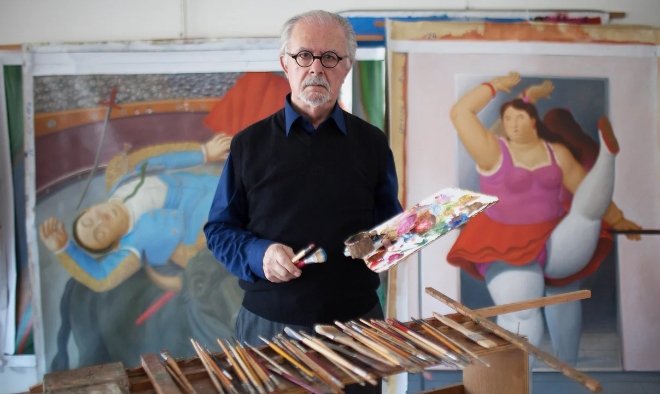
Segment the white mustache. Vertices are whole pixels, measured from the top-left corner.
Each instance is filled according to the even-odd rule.
[[[330,88],[329,84],[323,77],[319,76],[311,76],[303,81],[302,88],[303,89],[304,89],[309,86],[318,85],[323,86],[326,90],[330,91]]]

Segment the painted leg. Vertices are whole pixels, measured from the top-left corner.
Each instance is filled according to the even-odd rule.
[[[580,340],[582,328],[582,304],[580,300],[567,303],[563,303],[545,307],[544,310],[549,333],[553,347],[554,355],[559,359],[573,366],[577,365]],[[580,290],[579,281],[563,287],[546,288],[546,296],[550,296]]]
[[[615,156],[619,149],[618,144],[608,120],[603,117],[599,120],[600,142],[600,148],[598,157],[594,165],[585,177],[575,193],[570,211],[554,230],[548,242],[548,258],[544,273],[549,277],[556,278],[566,277],[578,272],[585,267],[592,257],[598,242],[601,225],[601,219],[612,200],[614,186]]]
[[[488,290],[495,304],[499,305],[542,297],[544,293],[544,281],[543,272],[536,261],[524,266],[514,266],[501,262],[495,262],[489,265],[485,275]],[[540,344],[544,329],[543,317],[539,308],[536,308],[497,316],[497,324],[514,333],[518,333],[527,337],[529,342],[536,346]],[[530,356],[529,367],[531,372],[533,366],[534,358]]]

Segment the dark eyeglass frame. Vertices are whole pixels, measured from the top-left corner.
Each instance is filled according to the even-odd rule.
[[[311,51],[307,50],[302,50],[295,54],[287,53],[291,58],[293,58],[300,67],[311,67],[315,60],[318,59],[321,63],[323,67],[328,69],[335,68],[343,59],[347,58],[346,56],[342,57],[338,55],[332,51],[327,51],[316,57]],[[323,58],[326,54],[331,54],[332,56],[337,58],[337,62],[332,66],[328,66],[324,63]],[[300,64],[298,58],[301,54],[305,54],[305,53],[310,55],[312,59],[308,65],[304,65]]]

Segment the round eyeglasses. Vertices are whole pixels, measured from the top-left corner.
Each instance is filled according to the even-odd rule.
[[[320,56],[315,56],[311,51],[303,50],[296,54],[292,54],[288,53],[288,55],[294,59],[299,66],[304,67],[310,67],[313,63],[315,59],[319,59],[323,67],[328,68],[332,68],[336,67],[339,62],[345,58],[339,56],[335,53],[330,51],[322,53]]]

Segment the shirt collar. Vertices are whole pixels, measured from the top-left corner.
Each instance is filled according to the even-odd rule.
[[[288,136],[290,130],[293,123],[299,119],[303,122],[303,127],[309,132],[313,132],[314,130],[310,122],[296,111],[293,107],[290,100],[290,94],[287,94],[285,102],[285,119],[286,135]],[[340,131],[345,135],[347,134],[346,126],[342,109],[336,102],[329,118],[325,120],[322,124],[326,122],[330,119],[333,119]]]

